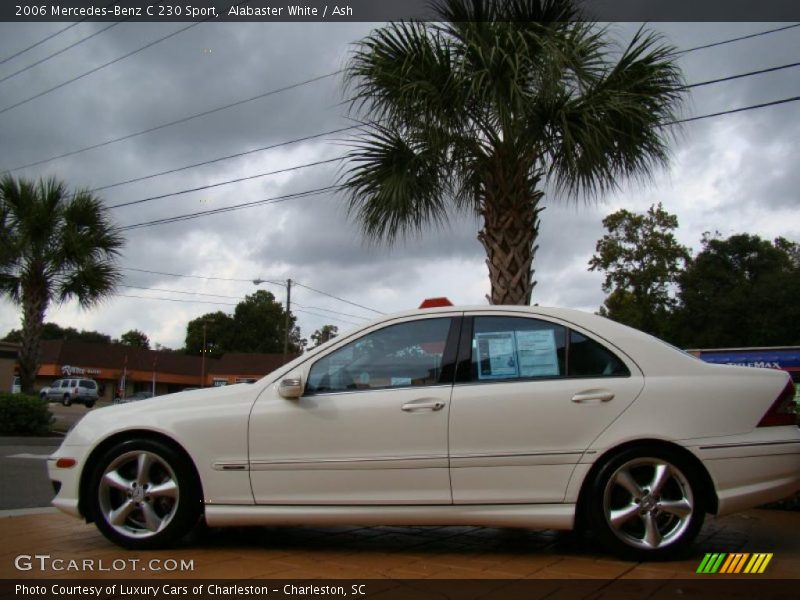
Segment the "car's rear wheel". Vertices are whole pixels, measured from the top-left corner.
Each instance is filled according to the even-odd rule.
[[[71,406],[72,402],[72,401],[71,397],[67,394],[65,394],[62,399],[62,402],[63,406],[67,407]]]
[[[590,525],[603,544],[613,552],[624,557],[639,560],[651,560],[671,557],[683,550],[693,541],[702,526],[705,514],[702,498],[698,485],[700,478],[690,463],[673,452],[656,447],[652,448],[631,448],[615,456],[600,469],[592,484],[588,514]]]
[[[165,547],[183,537],[198,520],[200,512],[200,493],[191,464],[185,456],[167,444],[153,440],[142,439],[128,441],[113,447],[104,454],[96,464],[88,488],[93,518],[98,528],[105,537],[123,547],[134,549],[148,549]]]
[[[86,401],[85,404],[86,408],[92,408],[95,404],[95,402],[93,401]]]

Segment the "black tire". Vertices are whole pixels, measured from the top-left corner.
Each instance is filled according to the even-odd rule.
[[[167,444],[156,440],[136,439],[120,443],[106,451],[95,464],[85,491],[88,495],[87,506],[93,520],[100,531],[107,539],[125,548],[138,550],[168,547],[183,537],[197,522],[201,513],[201,493],[192,464],[183,454]]]
[[[95,404],[95,402],[90,400],[85,402],[85,407],[88,408],[92,408]]]
[[[71,397],[67,394],[66,393],[63,397],[62,402],[63,406],[67,407],[71,406],[72,402]]]
[[[660,447],[642,446],[627,449],[612,457],[600,468],[590,485],[586,515],[589,526],[602,544],[613,553],[630,560],[660,560],[673,557],[686,550],[700,531],[705,517],[705,508],[700,487],[701,478],[692,464],[678,454]]]

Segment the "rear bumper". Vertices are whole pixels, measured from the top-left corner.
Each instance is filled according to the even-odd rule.
[[[737,436],[737,439],[721,438],[714,440],[705,440],[688,448],[703,461],[714,483],[719,503],[717,514],[724,515],[782,499],[800,490],[800,430],[796,427],[777,427],[759,429],[745,436]]]

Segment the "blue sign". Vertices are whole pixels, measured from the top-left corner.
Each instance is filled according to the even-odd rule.
[[[726,364],[742,366],[792,370],[800,369],[800,347],[790,349],[760,350],[751,350],[733,351],[729,350],[715,351],[700,351],[699,358],[706,362],[720,364]]]

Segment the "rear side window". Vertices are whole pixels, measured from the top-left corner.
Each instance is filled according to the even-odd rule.
[[[575,331],[571,331],[569,349],[569,376],[580,377],[625,376],[630,376],[629,370],[619,358],[599,343]]]
[[[535,318],[480,316],[474,318],[474,328],[472,340],[472,381],[481,381],[573,377],[622,377],[631,375],[628,369],[616,355],[600,343],[564,326]]]
[[[92,380],[81,380],[80,382],[80,386],[89,389],[96,389],[96,383]]]
[[[566,327],[535,319],[510,317],[475,317],[472,352],[473,360],[473,380],[484,381],[507,379],[546,377],[557,377],[565,375],[566,343]]]

